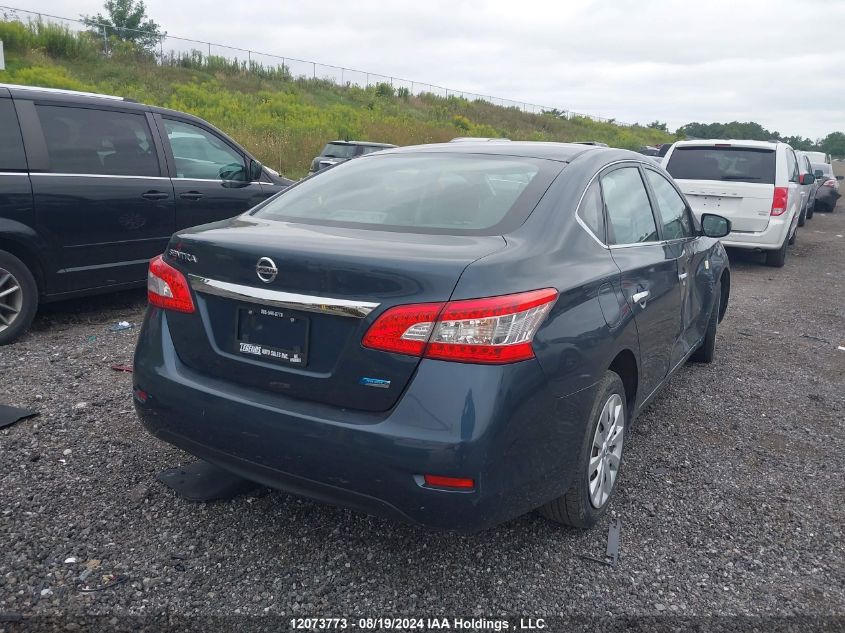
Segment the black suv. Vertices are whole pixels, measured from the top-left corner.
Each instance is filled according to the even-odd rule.
[[[162,252],[172,234],[179,229],[236,216],[292,183],[261,164],[243,148],[207,122],[190,115],[104,95],[0,84],[0,345],[12,341],[29,326],[39,302],[144,285],[150,258]]]
[[[309,173],[311,175],[323,169],[359,156],[388,148],[393,148],[397,146],[391,144],[360,141],[345,141],[339,140],[327,143],[320,155],[313,159]]]

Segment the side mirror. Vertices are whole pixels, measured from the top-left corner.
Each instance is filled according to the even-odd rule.
[[[845,176],[839,175],[837,175],[836,178],[836,180],[840,181],[844,179],[842,178],[845,178]]]
[[[248,169],[249,181],[259,181],[261,177],[263,170],[263,166],[258,160],[251,159],[249,163]]]
[[[705,236],[713,238],[721,238],[727,236],[731,231],[731,224],[730,220],[716,214],[704,213],[701,217],[701,221],[702,231]]]
[[[815,180],[814,174],[806,173],[799,176],[799,184],[804,185],[808,185],[812,184]]]
[[[822,170],[818,169],[814,171],[814,177],[818,179],[819,179],[823,178],[824,174],[824,173]]]

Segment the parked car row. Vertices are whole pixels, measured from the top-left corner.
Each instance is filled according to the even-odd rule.
[[[694,212],[699,216],[704,213],[718,213],[731,220],[732,232],[721,241],[727,246],[765,252],[767,265],[782,267],[786,261],[788,245],[795,242],[797,230],[817,210],[833,210],[838,195],[840,177],[833,176],[830,165],[811,163],[811,153],[796,151],[785,143],[744,140],[693,140],[676,142],[667,152],[662,164],[684,193]]]
[[[314,167],[321,175],[292,183],[267,169],[227,136],[196,117],[111,97],[9,87],[0,88],[0,341],[9,342],[26,327],[39,300],[131,286],[146,276],[149,304],[134,357],[133,398],[141,421],[153,435],[243,477],[294,493],[432,527],[477,531],[536,509],[553,521],[587,529],[602,518],[617,487],[629,426],[687,360],[711,363],[732,290],[725,244],[770,251],[770,263],[781,265],[801,218],[828,198],[813,162],[782,143],[699,141],[677,143],[666,151],[663,170],[655,158],[589,141],[569,144],[460,139],[450,143],[399,148],[363,142],[332,141]]]

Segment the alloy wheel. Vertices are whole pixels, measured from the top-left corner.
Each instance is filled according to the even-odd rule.
[[[23,302],[23,292],[21,285],[12,273],[0,267],[0,333],[11,326],[22,310]]]
[[[622,400],[619,394],[614,393],[609,397],[600,414],[593,439],[587,474],[591,505],[598,510],[608,501],[620,467],[624,436],[624,408]]]

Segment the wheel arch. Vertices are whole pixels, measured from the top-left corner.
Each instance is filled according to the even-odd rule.
[[[635,355],[631,350],[626,348],[617,353],[613,360],[607,368],[619,375],[624,386],[629,417],[633,415],[637,399],[639,383],[639,369],[637,359]]]
[[[722,273],[719,280],[720,282],[720,304],[718,322],[721,322],[725,316],[728,305],[730,294],[731,275],[729,269],[725,268]]]
[[[43,293],[45,288],[45,275],[43,263],[38,255],[35,247],[27,242],[15,238],[5,234],[0,233],[0,250],[5,251],[9,253],[22,261],[32,273],[39,291],[39,293]]]

